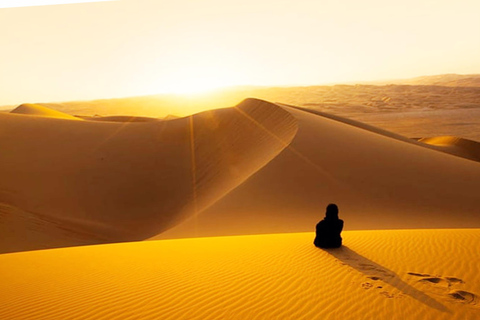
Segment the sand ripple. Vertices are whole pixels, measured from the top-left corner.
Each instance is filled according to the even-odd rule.
[[[207,238],[130,243],[59,249],[0,255],[0,297],[4,306],[0,310],[1,319],[287,319],[475,319],[478,313],[479,273],[469,266],[480,264],[480,257],[476,249],[480,241],[480,231],[476,229],[444,230],[354,231],[344,233],[345,247],[339,250],[319,250],[312,245],[313,233]],[[460,252],[456,248],[469,248]]]

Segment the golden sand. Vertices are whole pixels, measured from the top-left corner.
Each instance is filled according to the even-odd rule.
[[[185,117],[152,118],[125,116],[76,117],[39,105],[25,104],[8,113],[0,112],[0,302],[0,319],[400,319],[476,319],[480,313],[479,245],[480,241],[480,168],[478,143],[455,137],[438,137],[415,141],[356,121],[325,113],[248,98],[235,107],[207,111]],[[313,247],[313,228],[329,202],[338,203],[347,231],[343,232],[344,248],[324,250]],[[175,240],[128,242],[134,240],[175,238]],[[348,231],[354,229],[374,229],[369,231]]]
[[[480,312],[480,276],[478,272],[480,229],[443,230],[348,231],[343,233],[344,245],[341,249],[321,250],[312,245],[314,233],[281,234],[154,241],[57,249],[0,255],[0,285],[0,319],[262,319],[477,319]]]

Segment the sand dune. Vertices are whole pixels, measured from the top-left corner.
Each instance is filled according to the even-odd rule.
[[[234,108],[206,112],[185,118],[156,122],[120,122],[75,121],[46,117],[28,117],[17,114],[0,114],[2,151],[5,155],[0,160],[0,202],[11,205],[31,215],[44,217],[78,233],[92,233],[110,241],[140,240],[152,236],[181,221],[187,216],[197,213],[242,182],[277,155],[289,143],[296,131],[296,124],[293,117],[286,111],[271,104],[253,101]],[[29,242],[16,232],[8,234],[13,238],[6,239],[6,243],[15,243],[15,249],[25,242],[25,249],[49,247],[40,241]],[[77,239],[73,239],[65,246],[77,244]],[[1,224],[7,224],[10,218],[3,218]]]
[[[174,238],[222,235],[309,231],[322,216],[325,205],[331,202],[337,203],[349,229],[480,227],[480,164],[432,149],[419,142],[351,120],[315,111],[274,104],[256,99],[247,99],[236,107],[207,111],[187,117],[169,120],[135,119],[124,117],[109,117],[104,121],[73,121],[69,118],[49,116],[55,112],[29,106],[18,109],[28,114],[0,113],[0,144],[5,155],[0,160],[0,203],[13,210],[4,210],[0,220],[3,229],[23,229],[18,232],[7,232],[6,244],[1,249],[5,252],[94,243],[141,240],[151,237]],[[32,223],[19,223],[15,221],[29,216]],[[42,228],[53,230],[44,237]],[[67,234],[57,235],[60,229],[68,230]],[[35,229],[30,237],[25,236],[29,229]],[[31,116],[40,110],[43,116]]]
[[[340,117],[325,117],[313,112],[284,107],[298,122],[298,131],[288,148],[244,183],[207,209],[199,216],[162,234],[159,238],[181,238],[193,235],[201,236],[284,232],[295,232],[311,230],[324,213],[325,206],[331,202],[337,203],[349,229],[366,229],[476,227],[480,226],[480,199],[477,194],[480,189],[480,164],[454,156],[429,149],[402,137],[351,121],[344,122]]]
[[[0,203],[0,232],[2,239],[0,242],[0,253],[32,250],[42,248],[47,248],[64,247],[70,245],[88,245],[109,242],[109,238],[103,235],[102,230],[95,230],[93,226],[87,229],[77,225],[74,221],[63,222],[30,212],[27,212],[11,205]]]
[[[476,161],[480,161],[480,143],[475,141],[470,140],[458,137],[450,136],[442,136],[438,137],[422,138],[417,140],[428,145],[432,146],[438,150],[455,155],[468,159]]]
[[[36,105],[23,105],[10,113],[0,113],[0,254],[0,319],[382,319],[475,319],[480,311],[480,256],[477,249],[480,239],[480,229],[450,229],[463,227],[480,228],[480,163],[472,160],[478,156],[478,143],[454,137],[438,137],[416,141],[356,121],[320,112],[248,98],[235,107],[208,111],[182,118],[162,119],[120,116],[98,117],[75,117]],[[338,204],[347,229],[418,229],[414,230],[343,231],[344,248],[323,250],[313,247],[313,229],[330,201]],[[194,238],[93,245],[152,238]],[[195,238],[214,235],[226,237]]]
[[[12,113],[18,114],[38,116],[42,117],[57,118],[73,120],[80,120],[80,119],[68,114],[51,109],[43,106],[39,104],[23,104],[10,111]]]
[[[313,233],[284,234],[141,242],[58,249],[0,255],[0,279],[1,319],[263,319],[477,319],[480,311],[480,276],[478,272],[480,257],[476,249],[480,240],[480,229],[443,230],[350,231],[343,234],[345,247],[326,251],[313,247]]]
[[[463,75],[459,74],[444,74],[440,75],[426,76],[415,77],[417,78],[399,80],[389,81],[388,83],[402,84],[419,85],[433,85],[440,86],[463,87],[480,87],[480,75],[476,74],[467,74]]]
[[[311,109],[279,104],[281,105],[294,108],[315,114],[366,130],[388,137],[396,139],[405,142],[423,146],[435,150],[440,151],[474,161],[480,161],[480,143],[475,141],[459,137],[451,136],[442,136],[426,138],[414,138],[412,139],[362,122],[347,118]],[[416,143],[417,140],[420,144]]]
[[[395,132],[406,137],[413,138],[443,136],[448,135],[461,137],[476,141],[480,141],[480,108],[456,108],[452,109],[442,109],[423,111],[414,111],[404,112],[404,110],[399,110],[395,112],[385,113],[376,113],[376,112],[351,115],[347,114],[344,116],[350,119],[354,119],[360,122],[369,124],[375,127],[382,128],[388,131]]]

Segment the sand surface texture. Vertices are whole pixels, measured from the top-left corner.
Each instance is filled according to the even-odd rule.
[[[139,242],[46,250],[0,255],[0,285],[0,319],[262,319],[477,319],[480,312],[480,276],[478,272],[480,229],[444,230],[348,231],[343,234],[345,247],[338,249],[321,250],[313,246],[313,233],[281,234]]]

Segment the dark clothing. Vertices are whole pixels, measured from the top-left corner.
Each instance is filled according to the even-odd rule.
[[[333,219],[325,218],[316,225],[316,237],[314,241],[314,245],[321,248],[339,248],[342,244],[342,239],[340,235],[344,224],[343,220],[339,219]]]

